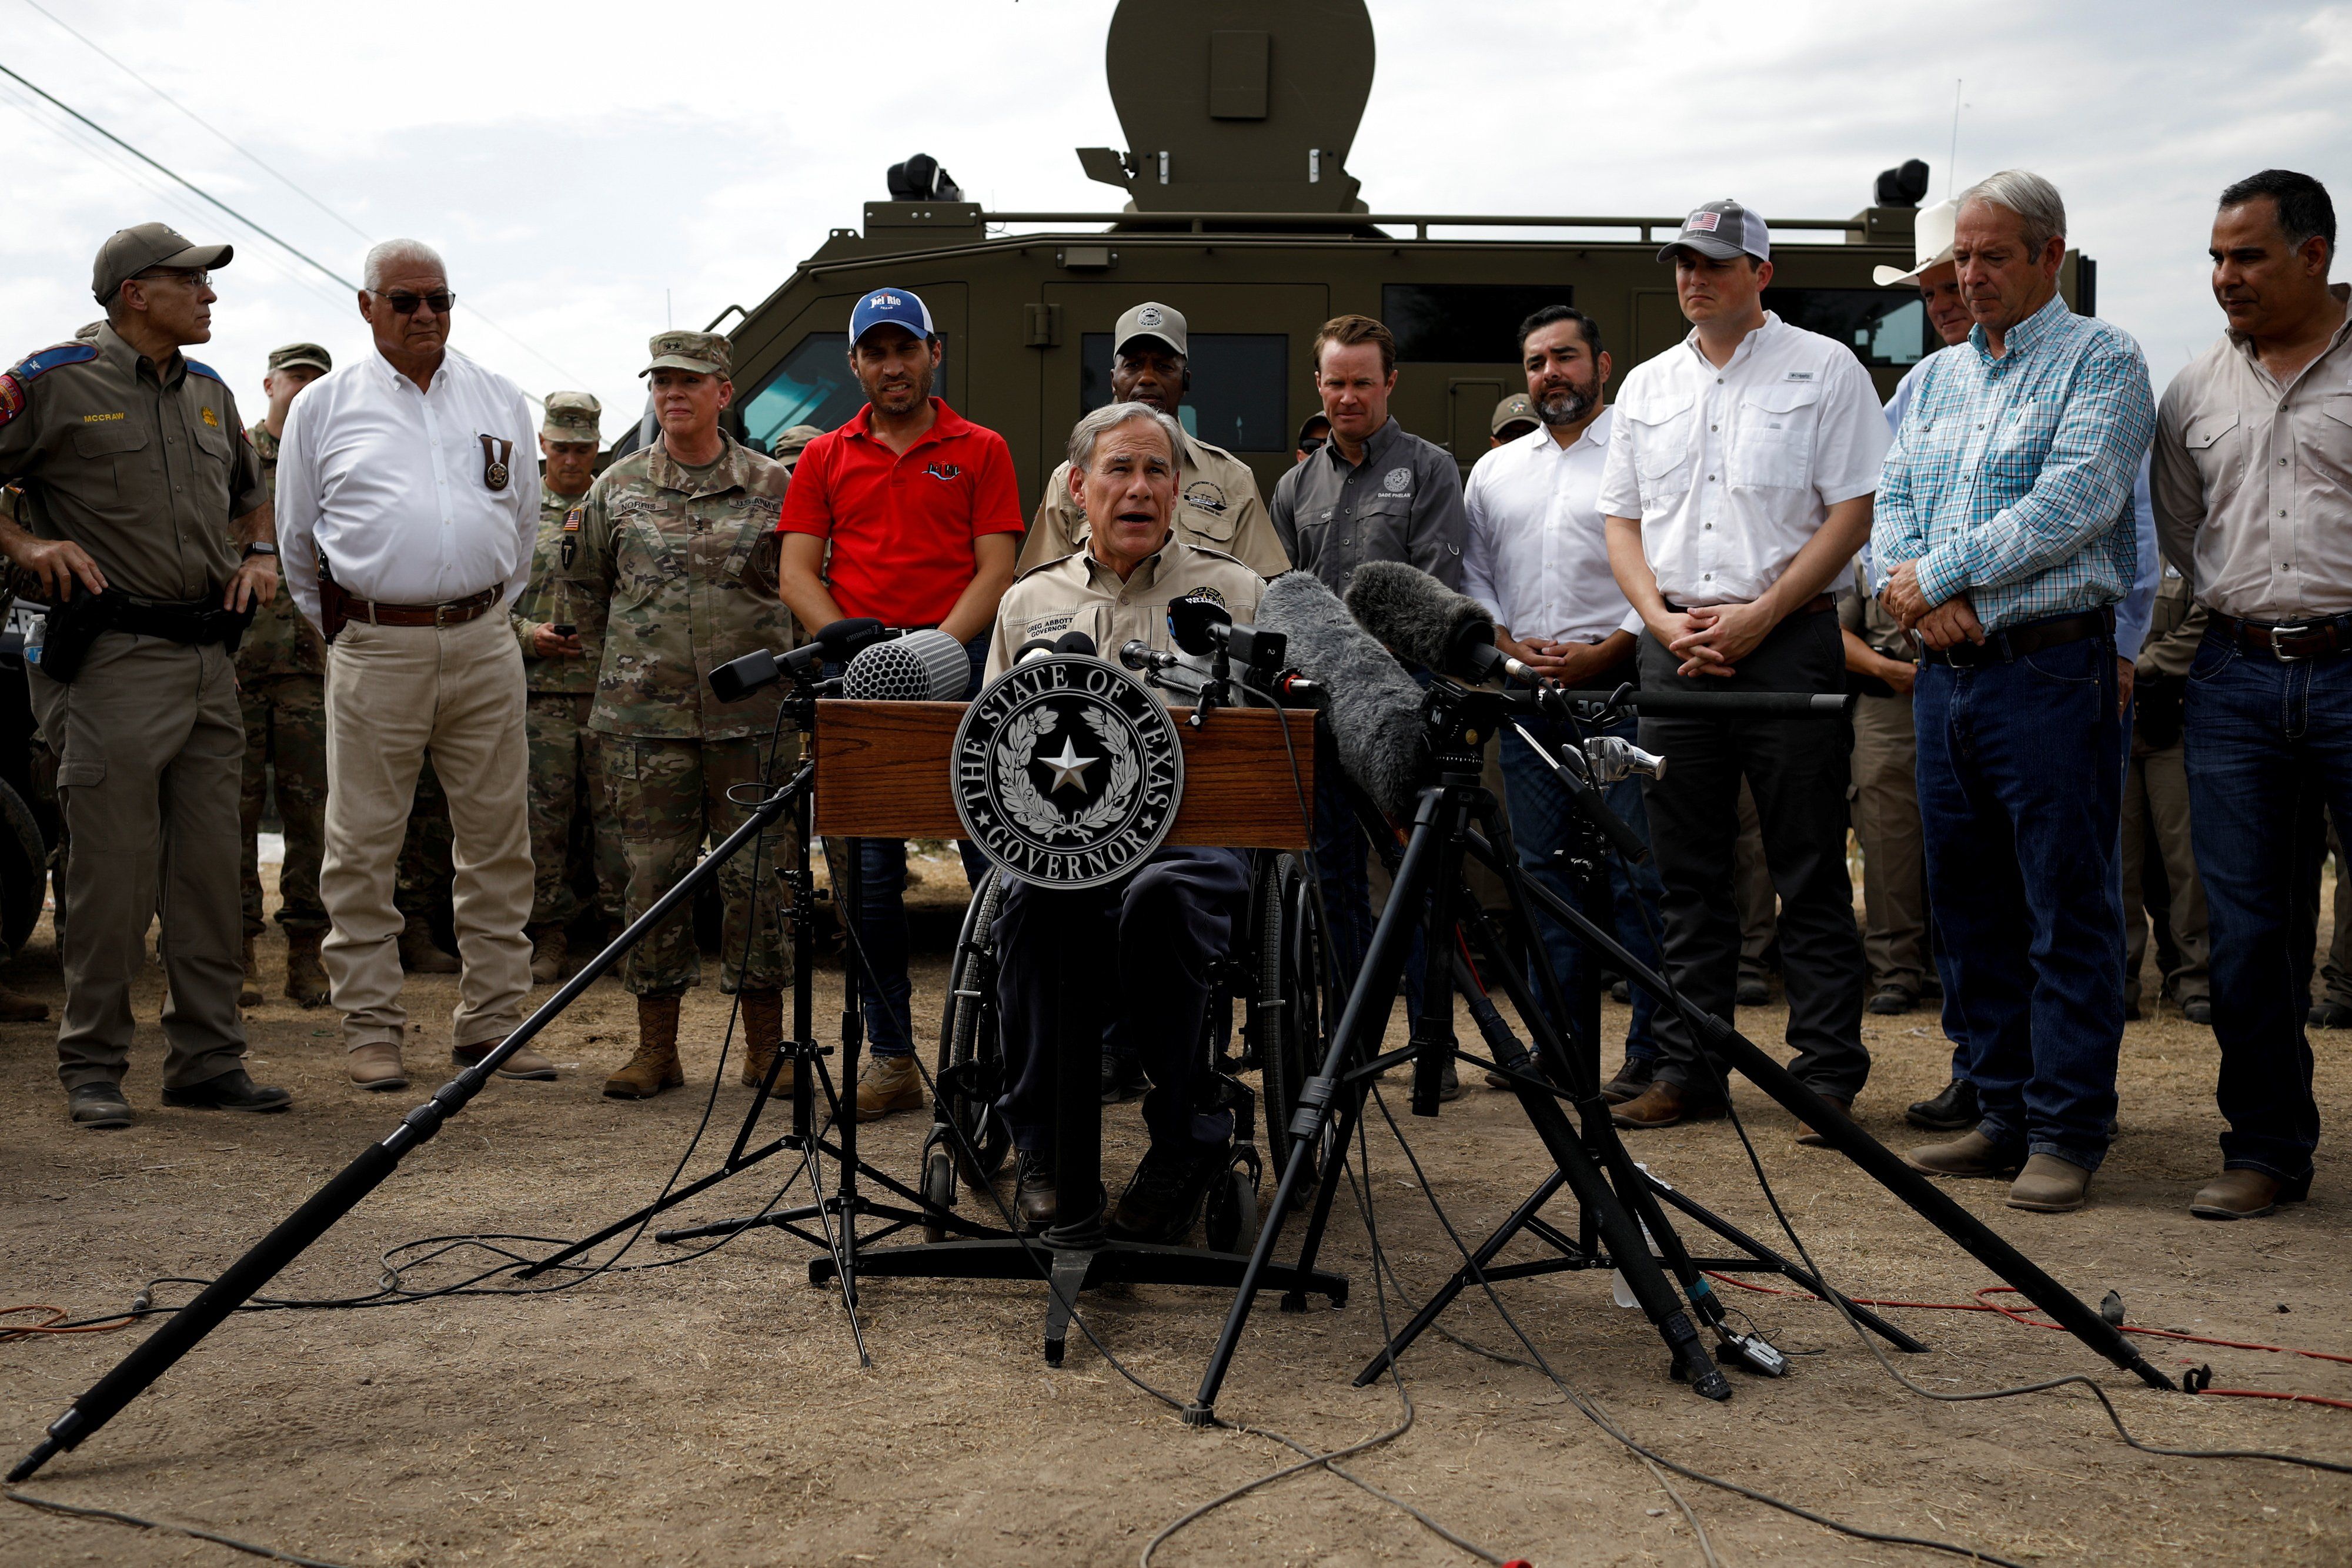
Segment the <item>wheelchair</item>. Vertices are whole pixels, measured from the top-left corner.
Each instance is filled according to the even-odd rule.
[[[1323,1057],[1323,1019],[1331,1011],[1323,976],[1323,949],[1306,865],[1289,853],[1260,850],[1254,854],[1250,904],[1235,950],[1216,964],[1203,1042],[1223,1104],[1234,1112],[1235,1136],[1229,1170],[1209,1193],[1203,1221],[1207,1244],[1221,1252],[1247,1249],[1258,1232],[1259,1192],[1268,1155],[1277,1171],[1289,1157],[1300,1088]],[[991,935],[1003,894],[1003,873],[992,868],[972,893],[953,952],[935,1071],[934,1123],[924,1146],[920,1185],[927,1240],[940,1240],[965,1228],[948,1222],[963,1188],[985,1186],[1001,1170],[1011,1151],[1011,1134],[994,1105],[1003,1083],[1003,1056],[997,1019],[998,959]],[[1257,1125],[1261,1104],[1265,1113],[1265,1149],[1259,1149]],[[1240,1050],[1233,1051],[1237,1004]],[[1252,1072],[1259,1079],[1255,1090],[1243,1079]]]

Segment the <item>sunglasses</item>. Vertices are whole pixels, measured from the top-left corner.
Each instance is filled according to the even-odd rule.
[[[377,296],[388,303],[396,314],[405,316],[415,314],[421,305],[427,306],[436,314],[447,313],[457,299],[454,293],[445,288],[423,295],[401,291],[392,291]]]
[[[1319,450],[1328,444],[1328,436],[1307,436],[1299,441],[1297,449],[1302,452],[1310,453]]]

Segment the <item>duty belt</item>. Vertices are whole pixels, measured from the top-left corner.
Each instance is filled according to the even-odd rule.
[[[2209,633],[2219,635],[2243,653],[2264,654],[2281,663],[2304,662],[2352,650],[2352,613],[2288,623],[2263,623],[2215,613],[2209,622]]]
[[[107,629],[132,634],[152,636],[192,646],[236,643],[251,618],[249,613],[224,610],[216,600],[165,601],[124,595],[115,607]]]
[[[413,605],[376,603],[353,597],[347,601],[348,620],[381,625],[401,627],[437,627],[467,622],[486,613],[503,598],[503,582],[472,595],[436,605]]]
[[[1948,648],[1937,649],[1920,644],[1924,661],[1957,668],[1973,668],[2011,662],[2050,648],[2114,633],[2115,615],[2112,605],[2095,610],[2038,621],[1989,634],[1981,645],[1965,640]]]

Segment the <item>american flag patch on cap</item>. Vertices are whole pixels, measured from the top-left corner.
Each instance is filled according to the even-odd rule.
[[[1685,232],[1715,232],[1718,227],[1721,214],[1712,210],[1699,210],[1690,214],[1684,226]]]

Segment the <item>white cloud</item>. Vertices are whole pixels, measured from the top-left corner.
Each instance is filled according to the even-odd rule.
[[[464,347],[541,392],[577,376],[625,418],[647,333],[762,298],[835,226],[856,225],[889,164],[921,148],[937,153],[975,199],[995,205],[1101,210],[1115,198],[1079,172],[1073,146],[1121,141],[1101,72],[1108,5],[1097,0],[905,0],[889,11],[890,48],[877,51],[867,10],[729,0],[690,7],[537,6],[489,0],[438,14],[226,0],[195,10],[151,0],[64,6],[41,2],[373,235],[417,234],[450,256]],[[1376,209],[1666,214],[1732,192],[1770,214],[1836,218],[1863,206],[1877,169],[1925,156],[1943,193],[1955,78],[1965,79],[1958,177],[2020,163],[2049,174],[2068,195],[2076,240],[2101,261],[2101,312],[2140,335],[2160,382],[2218,330],[2202,256],[2212,196],[2226,181],[2269,163],[2302,168],[2352,192],[2352,138],[2342,88],[2352,56],[2352,8],[2246,5],[1986,2],[1947,13],[1825,0],[1768,8],[1714,0],[1615,6],[1374,0],[1381,68],[1349,164]],[[0,78],[10,157],[7,223],[0,228],[0,357],[54,341],[90,317],[89,259],[105,233],[152,215],[236,242],[206,357],[253,402],[268,348],[298,337],[363,352],[362,329],[343,292],[114,151],[94,157],[89,136]],[[349,277],[364,243],[16,0],[0,1],[0,58]],[[466,318],[492,317],[544,360]]]

